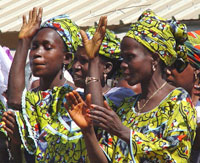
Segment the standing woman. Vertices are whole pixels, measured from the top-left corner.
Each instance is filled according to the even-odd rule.
[[[19,34],[19,42],[10,73],[9,84],[8,104],[12,108],[20,111],[15,111],[18,128],[15,124],[15,118],[11,111],[4,113],[3,119],[6,124],[4,127],[13,141],[17,142],[18,144],[22,143],[28,153],[33,155],[35,159],[35,162],[85,162],[86,154],[85,145],[82,139],[82,134],[79,128],[71,119],[62,102],[66,92],[67,93],[73,89],[67,84],[62,71],[67,67],[69,67],[73,58],[73,55],[77,48],[80,41],[78,33],[79,33],[79,29],[77,25],[71,21],[67,15],[61,15],[53,18],[46,21],[40,26],[42,15],[42,9],[35,8],[29,12],[29,19],[27,23],[25,15],[23,18],[23,25]],[[29,56],[31,68],[34,76],[40,77],[40,86],[32,91],[23,90],[25,87],[24,79],[25,79],[24,73],[26,60],[29,48],[30,48],[30,56]],[[21,142],[18,138],[16,141],[16,132],[19,127]],[[63,86],[61,87],[54,87],[56,86]]]
[[[182,88],[175,88],[166,82],[164,76],[164,67],[172,65],[178,57],[182,57],[185,63],[187,60],[187,53],[183,44],[187,37],[186,27],[173,19],[168,21],[154,14],[151,10],[146,10],[139,18],[137,22],[132,24],[131,28],[121,42],[121,48],[123,60],[121,65],[125,78],[130,86],[141,82],[142,93],[132,97],[122,103],[115,113],[104,101],[104,107],[96,105],[91,105],[89,95],[85,104],[76,92],[70,93],[66,95],[68,100],[75,104],[73,108],[68,109],[72,118],[82,128],[89,156],[91,162],[107,162],[108,158],[111,162],[176,162],[189,162],[191,147],[195,138],[196,122],[196,113],[191,101],[189,94]],[[91,122],[96,125],[104,129],[109,134],[105,134],[101,141],[101,146],[107,157],[107,160],[102,151],[95,140],[95,136]],[[97,55],[90,50],[86,51],[92,62]],[[79,113],[79,116],[85,118],[84,125],[75,115],[75,113]],[[100,83],[94,79],[88,87],[91,87]],[[91,89],[92,99],[96,96]],[[76,111],[80,109],[86,110],[84,112]],[[88,44],[87,40],[83,41]],[[81,102],[85,105],[80,105]]]

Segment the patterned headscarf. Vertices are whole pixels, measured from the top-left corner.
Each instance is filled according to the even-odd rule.
[[[106,29],[105,37],[104,38],[102,42],[102,45],[100,47],[99,54],[112,59],[121,59],[120,54],[120,39],[118,38],[117,37],[114,33],[114,32],[108,29]],[[86,30],[86,33],[89,39],[93,39],[92,38],[96,30],[96,28],[94,27],[90,27],[90,28]]]
[[[188,50],[188,57],[189,61],[195,68],[200,69],[200,31],[191,31],[193,32],[188,32],[188,41],[185,42],[185,44]]]
[[[68,15],[59,15],[44,22],[41,26],[41,28],[42,28],[46,27],[55,29],[57,32],[61,37],[65,43],[66,45],[67,50],[72,53],[72,62],[74,58],[74,54],[76,51],[79,44],[80,46],[81,42],[80,30],[79,28],[69,17]],[[70,68],[72,63],[67,67]]]
[[[164,62],[167,66],[171,66],[175,61],[177,57],[181,57],[186,63],[187,61],[187,50],[185,46],[184,47],[184,43],[187,39],[187,35],[186,26],[187,25],[177,22],[173,17],[172,20],[167,20],[156,15],[155,14],[152,10],[147,10],[143,12],[143,13],[139,18],[137,22],[132,24],[131,27],[130,31],[127,32],[126,36],[130,37],[142,44],[154,53],[158,53],[160,57]]]

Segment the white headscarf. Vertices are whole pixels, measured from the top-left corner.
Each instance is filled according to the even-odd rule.
[[[0,46],[0,99],[5,105],[5,99],[2,95],[2,93],[6,91],[7,90],[8,80],[9,73],[12,61],[12,58],[8,55],[11,55],[5,51],[9,49],[8,48],[4,49],[4,48]]]

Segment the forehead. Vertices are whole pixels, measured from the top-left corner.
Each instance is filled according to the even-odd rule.
[[[54,43],[59,42],[57,43],[63,42],[62,38],[60,36],[54,29],[48,28],[44,28],[40,29],[33,39],[33,41],[41,41],[45,40],[53,43],[56,42]]]

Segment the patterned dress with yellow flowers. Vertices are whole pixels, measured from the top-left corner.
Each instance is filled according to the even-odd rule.
[[[130,136],[130,144],[128,144],[122,140],[115,136],[112,136],[108,134],[104,134],[104,135],[100,142],[103,150],[107,155],[108,159],[112,162],[134,162],[138,163],[147,162],[159,163],[168,162],[172,163],[183,162],[189,162],[190,155],[191,151],[191,147],[193,143],[195,137],[196,125],[196,112],[191,102],[191,100],[187,92],[182,88],[176,88],[168,94],[165,98],[159,105],[152,110],[148,112],[143,113],[137,116],[135,109],[135,105],[140,95],[136,95],[126,99],[121,105],[116,112],[120,118],[123,124],[131,129]]]
[[[22,113],[16,112],[17,117],[17,121],[23,145],[27,151],[31,154],[35,155],[35,162],[54,162],[58,163],[71,162],[86,162],[86,150],[85,145],[82,134],[80,129],[71,118],[68,113],[64,106],[65,98],[64,99],[65,94],[72,91],[71,87],[67,85],[62,86],[64,87],[55,87],[51,90],[34,92],[28,91],[23,93],[22,102]]]

